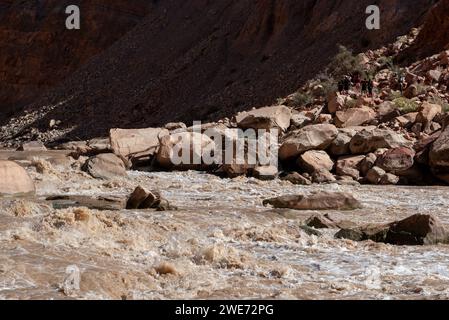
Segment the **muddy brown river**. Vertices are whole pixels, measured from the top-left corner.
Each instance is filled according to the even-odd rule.
[[[364,208],[347,212],[329,211],[333,217],[359,224],[391,222],[418,213],[431,213],[439,217],[445,224],[449,224],[449,189],[442,187],[389,187],[334,185],[296,186],[284,181],[259,181],[252,178],[223,179],[199,172],[128,172],[129,177],[106,181],[96,180],[74,167],[47,166],[39,174],[33,166],[27,168],[37,185],[37,199],[0,199],[0,299],[283,299],[449,299],[449,246],[404,247],[368,242],[356,242],[334,239],[335,230],[321,230],[322,236],[307,235],[300,227],[303,221],[316,212],[272,209],[261,206],[265,198],[288,194],[308,193],[315,190],[342,191],[351,193],[364,204]],[[161,212],[146,210],[99,211],[83,208],[56,209],[41,199],[48,195],[112,195],[123,196],[129,194],[137,185],[158,190],[180,210]],[[79,288],[68,289],[65,284],[74,267],[79,273]]]

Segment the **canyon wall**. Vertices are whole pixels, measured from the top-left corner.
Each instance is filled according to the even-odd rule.
[[[245,109],[272,103],[279,97],[289,94],[324,67],[336,52],[339,43],[358,51],[374,48],[390,42],[419,24],[434,2],[430,0],[382,0],[378,2],[382,10],[382,28],[378,31],[370,31],[365,28],[366,8],[372,0],[237,0],[193,0],[182,2],[171,0],[156,1],[146,17],[134,28],[108,49],[91,59],[56,88],[27,107],[35,110],[47,105],[62,104],[33,125],[45,129],[51,119],[60,120],[62,127],[73,128],[66,138],[105,135],[110,127],[135,127],[156,126],[169,121],[184,121],[217,119]],[[83,27],[82,33],[91,36],[93,26]],[[108,29],[97,34],[99,38],[108,37]],[[42,75],[42,83],[49,81],[48,73]],[[95,46],[90,50],[93,54],[100,50]],[[25,72],[19,65],[14,70]]]
[[[146,14],[150,6],[146,0],[48,0],[30,1],[0,0],[0,109],[3,118],[9,116],[23,106],[34,101],[43,91],[54,87],[75,71],[93,56],[103,51],[138,23]],[[65,8],[72,4],[78,5],[82,11],[81,27],[80,31],[67,30],[65,26]]]

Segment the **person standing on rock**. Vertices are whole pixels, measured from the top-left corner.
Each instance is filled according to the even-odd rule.
[[[339,81],[338,84],[338,90],[340,94],[342,94],[345,88],[344,81],[344,79],[343,79]]]
[[[369,97],[373,97],[373,92],[374,84],[371,78],[369,78],[367,82],[367,89]]]
[[[355,87],[357,91],[361,92],[361,84],[360,73],[358,72],[354,72],[352,76],[352,83]]]
[[[351,81],[349,76],[345,76],[344,80],[343,81],[344,89],[344,93],[347,94],[348,94],[351,86]]]
[[[398,77],[398,84],[401,95],[403,95],[403,94],[405,87],[405,78],[404,76],[399,74]]]
[[[368,81],[365,79],[363,79],[361,83],[361,94],[364,96],[366,96],[366,94],[368,90]]]

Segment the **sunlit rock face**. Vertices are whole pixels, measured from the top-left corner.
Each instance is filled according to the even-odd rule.
[[[408,60],[412,61],[417,58],[421,58],[435,54],[449,48],[449,4],[449,0],[440,0],[438,1],[433,1],[436,3],[424,18],[424,24],[421,32],[419,35],[415,45],[413,46],[402,55],[402,58]]]

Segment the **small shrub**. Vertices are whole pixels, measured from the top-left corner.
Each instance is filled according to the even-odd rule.
[[[347,99],[345,103],[345,107],[350,109],[352,108],[356,108],[357,104],[357,100],[355,99]]]
[[[390,71],[393,67],[394,66],[393,57],[391,57],[381,56],[377,61],[380,66],[379,68],[380,70],[385,69],[390,69]]]
[[[396,108],[400,110],[403,114],[411,113],[412,112],[416,112],[418,108],[418,104],[413,100],[402,97],[399,98],[395,99],[394,98],[393,102]]]
[[[295,107],[307,106],[314,103],[314,98],[312,94],[304,92],[300,92],[298,91],[292,95],[292,101]]]
[[[323,96],[326,97],[331,93],[334,92],[338,91],[338,87],[337,83],[334,78],[329,78],[325,81],[321,82],[321,84],[323,87]]]
[[[402,95],[400,91],[396,91],[392,90],[392,91],[389,95],[387,100],[392,101],[396,100],[397,99],[402,98]]]
[[[352,51],[343,46],[339,46],[339,51],[335,57],[332,60],[328,67],[328,71],[334,78],[339,79],[346,75],[352,74],[355,72],[363,73],[363,68],[361,64],[360,57],[356,55],[354,55]]]
[[[416,84],[418,95],[421,95],[426,94],[429,88],[429,86],[419,83],[417,84]]]

